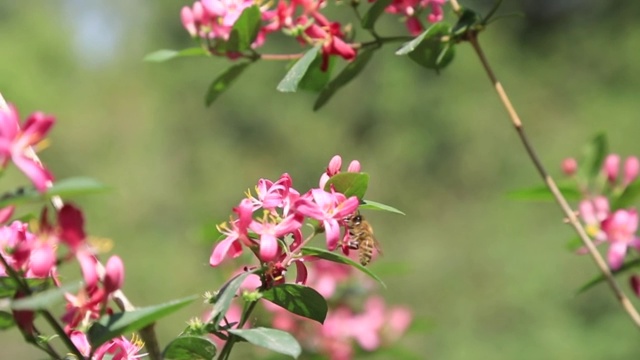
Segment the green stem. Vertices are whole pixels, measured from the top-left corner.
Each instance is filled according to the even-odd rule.
[[[227,360],[229,357],[232,349],[234,345],[238,338],[239,337],[235,335],[230,333],[228,339],[220,353],[218,360]],[[247,303],[246,302],[240,321],[237,326],[238,329],[242,328],[248,319],[251,313],[254,309],[258,301],[252,301]]]
[[[53,316],[46,310],[38,310],[37,312],[41,314],[58,335],[72,353],[80,359],[84,357],[83,356],[64,331],[63,329]],[[1,254],[0,256],[0,260],[9,276],[17,283],[20,290],[27,296],[32,295],[32,291],[24,280],[8,263]],[[48,345],[48,351],[39,346],[37,346],[47,352],[53,352],[55,355],[55,350]]]

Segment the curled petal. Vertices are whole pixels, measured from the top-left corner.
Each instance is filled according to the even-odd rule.
[[[87,252],[83,251],[79,251],[76,253],[76,257],[80,265],[82,272],[84,281],[87,288],[93,288],[97,285],[98,279],[98,275],[96,267],[97,261],[93,255]]]
[[[15,207],[16,206],[12,205],[0,209],[0,224],[6,223],[11,217],[13,214]]]
[[[49,185],[53,181],[53,177],[51,173],[41,165],[21,154],[15,154],[12,156],[12,160],[17,167],[30,179],[36,188],[40,193],[44,193]]]
[[[305,285],[307,280],[307,276],[308,274],[306,266],[303,261],[294,261],[297,271],[295,283]]]
[[[181,10],[181,21],[183,26],[189,33],[192,37],[197,35],[197,31],[195,23],[195,18],[193,12],[190,7],[186,6],[184,6]]]
[[[225,257],[230,256],[228,257],[234,258],[238,257],[242,252],[242,247],[240,243],[236,239],[232,238],[228,238],[218,243],[215,247],[210,257],[210,266],[214,267],[219,265],[223,261]]]
[[[339,241],[340,235],[340,226],[336,220],[328,220],[323,222],[325,229],[327,245],[328,250],[332,251],[336,248]]]

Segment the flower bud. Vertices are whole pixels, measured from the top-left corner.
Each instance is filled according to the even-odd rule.
[[[615,154],[611,154],[606,157],[603,167],[603,170],[608,180],[611,184],[615,183],[617,179],[619,171],[620,159],[619,155]]]
[[[630,279],[630,284],[632,289],[634,293],[637,297],[640,297],[640,277],[636,276],[638,275],[632,275]]]
[[[631,183],[637,178],[640,171],[640,162],[638,158],[634,156],[631,156],[626,159],[624,166],[624,185],[626,186]]]
[[[361,170],[361,165],[359,161],[355,160],[353,160],[349,165],[348,169],[346,170],[349,172],[360,172]]]
[[[106,271],[104,279],[104,287],[106,292],[110,293],[115,291],[121,288],[124,280],[124,266],[122,261],[119,256],[111,256],[108,261],[105,267]]]
[[[55,263],[56,259],[54,249],[50,246],[44,245],[36,248],[31,251],[29,261],[29,267],[34,276],[39,277],[44,277],[48,276]]]
[[[341,157],[338,155],[336,155],[331,159],[326,172],[329,176],[331,176],[335,175],[340,172],[342,161]]]
[[[562,171],[568,176],[572,176],[576,173],[578,164],[577,165],[577,161],[573,158],[567,158],[563,160],[562,165]]]

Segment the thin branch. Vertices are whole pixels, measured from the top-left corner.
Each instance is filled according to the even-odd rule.
[[[548,188],[561,208],[569,222],[581,239],[599,269],[605,277],[608,284],[616,297],[636,326],[640,327],[640,315],[618,284],[606,262],[598,251],[581,223],[577,218],[576,214],[558,188],[557,184],[545,169],[525,132],[521,121],[516,111],[508,97],[504,89],[490,66],[488,61],[478,41],[477,33],[471,31],[468,38],[483,66],[499,97],[509,115],[511,121],[529,157]],[[452,0],[452,5],[456,1]]]

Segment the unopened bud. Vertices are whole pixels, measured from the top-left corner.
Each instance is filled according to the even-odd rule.
[[[106,292],[109,293],[113,292],[121,288],[124,280],[124,266],[122,261],[119,256],[113,256],[109,258],[109,259],[105,267],[106,270],[104,280],[104,287]]]
[[[620,159],[619,155],[615,154],[611,154],[606,157],[604,162],[603,169],[604,172],[607,177],[608,181],[613,184],[616,182],[618,175],[619,171]]]
[[[575,174],[577,170],[578,165],[577,162],[574,158],[567,158],[563,160],[562,165],[562,170],[567,176],[571,176]]]
[[[624,184],[625,186],[633,182],[637,178],[640,171],[640,162],[638,158],[634,156],[631,156],[626,159],[624,166]]]

